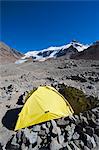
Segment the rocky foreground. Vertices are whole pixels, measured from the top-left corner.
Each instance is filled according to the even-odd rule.
[[[3,147],[3,149],[12,150],[16,150],[20,149],[25,150],[39,150],[37,149],[47,150],[90,150],[94,148],[95,148],[98,150],[99,146],[99,107],[98,106],[97,108],[87,111],[78,115],[76,115],[66,118],[64,118],[56,120],[49,121],[40,125],[36,125],[30,128],[26,128],[19,131],[15,133],[8,143]]]
[[[64,83],[65,85],[74,87],[83,91],[86,95],[90,95],[98,98],[99,100],[99,61],[71,60],[64,60],[64,58],[60,58],[62,59],[50,60],[43,62],[29,62],[19,65],[14,64],[10,64],[0,65],[0,106],[0,150],[36,150],[40,149],[45,150],[66,150],[95,150],[99,150],[99,105],[96,107],[83,112],[66,118],[62,118],[57,120],[54,120],[27,128],[21,130],[16,132],[13,131],[17,118],[18,114],[23,106],[24,104],[24,100],[28,92],[35,87],[42,85],[56,85]]]

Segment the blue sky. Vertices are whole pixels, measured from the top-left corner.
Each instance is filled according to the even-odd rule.
[[[93,1],[69,1],[53,1],[55,2],[49,1],[13,1],[2,1],[1,6],[1,36],[1,40],[13,48],[15,48],[23,53],[29,50],[37,50],[49,47],[50,46],[57,46],[65,44],[69,42],[74,39],[75,39],[85,44],[87,43],[91,43],[97,40],[99,40],[99,1],[91,2]]]

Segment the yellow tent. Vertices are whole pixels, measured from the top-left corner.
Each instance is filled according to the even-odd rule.
[[[66,100],[55,88],[48,86],[40,86],[28,99],[25,104],[19,115],[15,129],[15,130],[19,130],[19,129],[27,127],[33,125],[50,120],[59,118],[68,116],[73,114],[73,111],[70,105]]]

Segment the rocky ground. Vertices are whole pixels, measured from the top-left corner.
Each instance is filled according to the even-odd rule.
[[[36,125],[29,129],[27,128],[23,129],[18,132],[14,134],[10,141],[6,144],[4,148],[5,148],[8,150],[16,149],[14,150],[20,149],[25,150],[23,149],[29,150],[33,149],[34,150],[42,149],[43,150],[67,150],[89,150],[97,147],[98,149],[99,145],[99,107],[94,109],[93,109],[83,113],[84,114],[80,113],[79,115],[75,115],[71,117],[54,120],[49,121],[40,125]]]
[[[82,90],[85,94],[94,96],[99,98],[99,61],[88,60],[64,60],[64,57],[63,57],[52,60],[48,60],[44,62],[28,62],[21,64],[17,65],[13,63],[8,64],[0,65],[0,148],[11,150],[12,149],[32,150],[33,149],[46,149],[57,150],[61,149],[88,150],[93,149],[99,150],[99,107],[93,109],[85,112],[78,115],[75,115],[71,117],[48,122],[41,125],[37,125],[28,129],[23,129],[18,132],[13,132],[13,127],[15,124],[15,120],[17,119],[17,115],[20,111],[23,105],[22,101],[25,97],[28,91],[32,90],[35,87],[42,85],[55,85],[64,83],[65,85],[75,87]],[[12,124],[13,121],[13,126]]]

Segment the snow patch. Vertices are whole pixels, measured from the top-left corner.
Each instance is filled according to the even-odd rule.
[[[27,59],[21,59],[17,61],[16,60],[15,64],[19,64],[23,63],[27,61]]]

